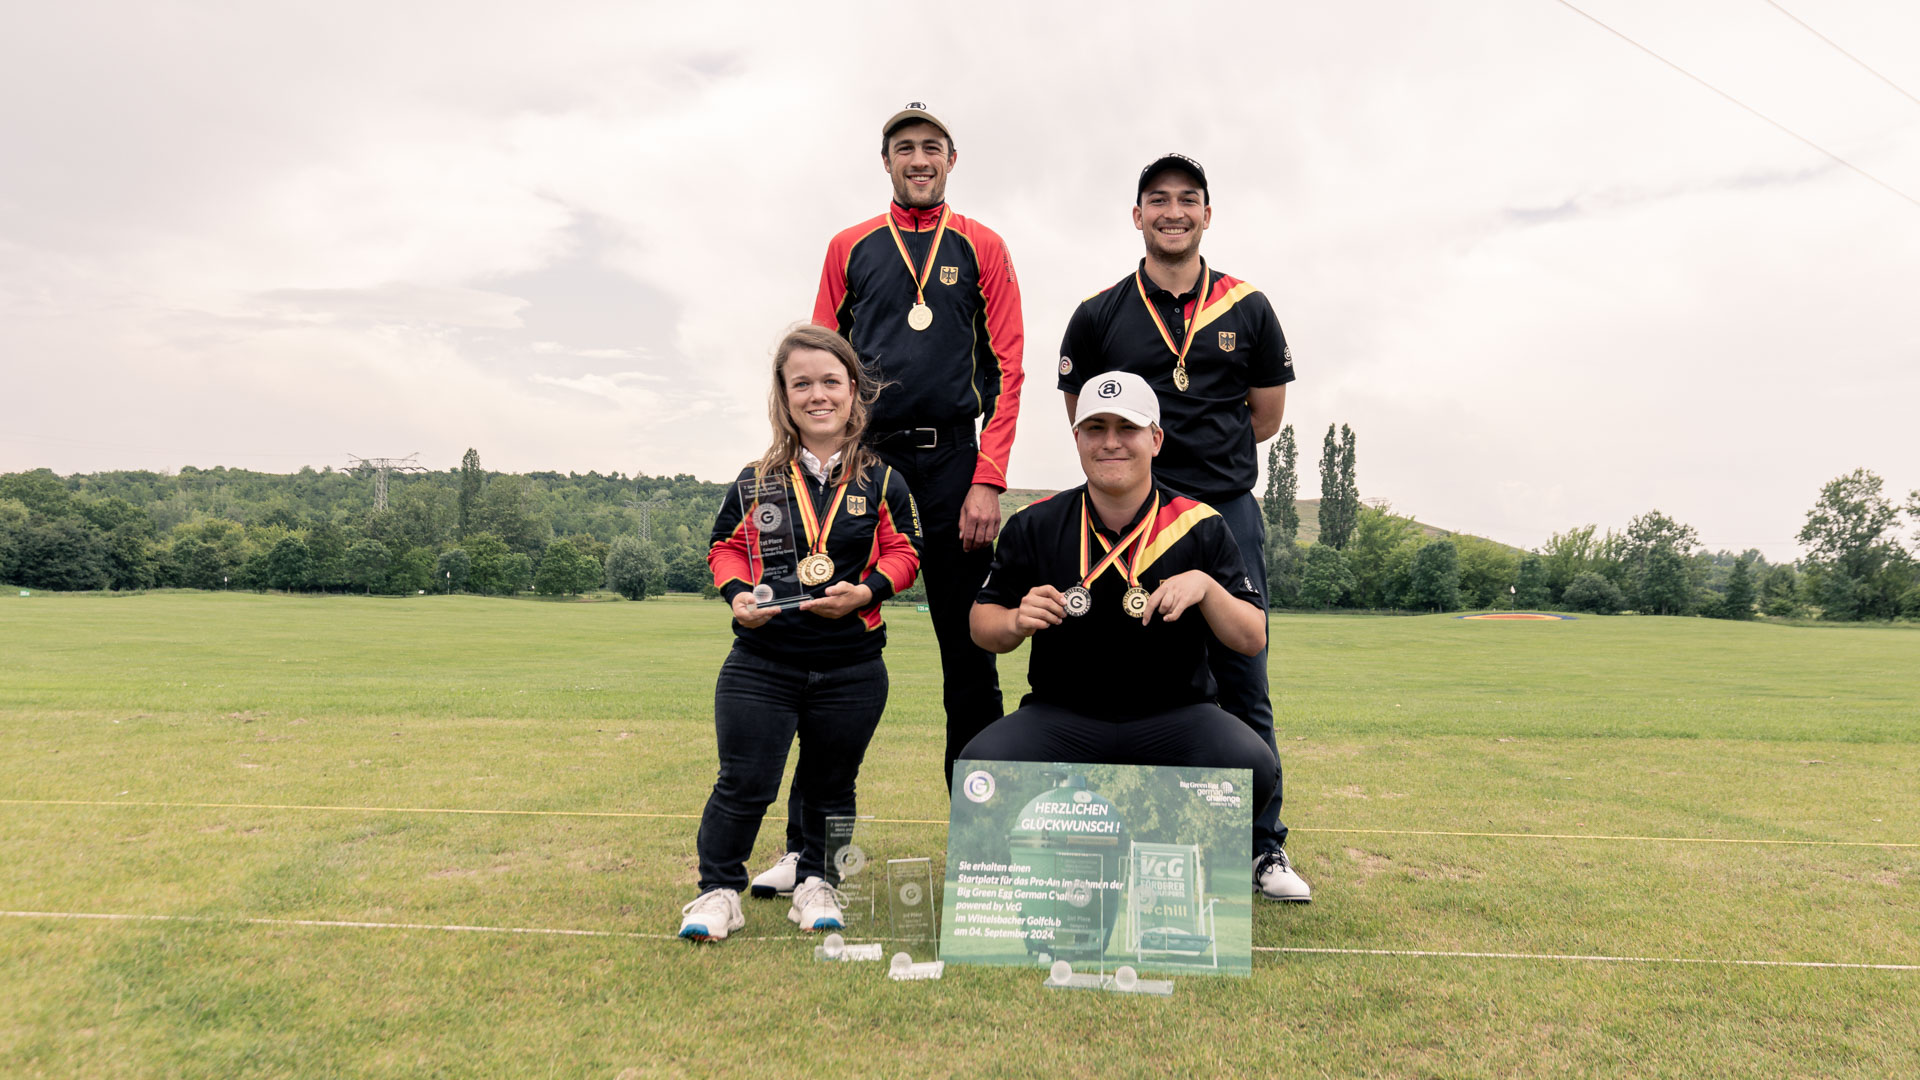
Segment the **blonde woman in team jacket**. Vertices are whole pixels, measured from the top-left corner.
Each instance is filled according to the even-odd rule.
[[[805,325],[791,330],[776,348],[770,408],[774,439],[766,455],[742,471],[739,480],[785,476],[796,544],[805,556],[829,560],[831,571],[795,610],[761,608],[752,593],[761,576],[757,535],[738,483],[730,488],[715,523],[708,557],[716,585],[731,607],[736,641],[717,678],[714,703],[720,772],[703,813],[698,836],[700,895],[683,909],[682,938],[717,941],[745,925],[739,897],[749,882],[745,867],[767,808],[777,796],[789,749],[797,735],[801,746],[794,784],[804,800],[798,879],[789,918],[806,931],[842,927],[842,911],[825,866],[825,818],[854,814],[856,775],[886,702],[889,680],[881,655],[886,640],[880,602],[912,584],[918,571],[921,540],[915,505],[904,481],[860,441],[877,391],[851,346],[831,330]]]

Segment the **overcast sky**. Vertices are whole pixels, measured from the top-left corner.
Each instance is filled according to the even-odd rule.
[[[1357,430],[1360,491],[1432,523],[1529,547],[1585,521],[1616,528],[1651,507],[1696,526],[1705,545],[1784,557],[1822,482],[1860,466],[1882,474],[1896,498],[1920,484],[1920,210],[1548,0],[1198,6],[533,3],[81,3],[16,12],[0,58],[0,471],[235,466],[281,471],[419,451],[422,464],[449,469],[471,445],[489,468],[727,476],[764,449],[766,364],[782,328],[809,314],[828,237],[885,206],[878,125],[906,100],[924,100],[953,127],[960,151],[949,200],[1005,237],[1022,275],[1029,377],[1012,465],[1015,486],[1062,487],[1079,481],[1053,375],[1065,318],[1080,299],[1122,277],[1141,253],[1129,212],[1137,169],[1166,149],[1185,151],[1208,167],[1216,213],[1202,249],[1215,267],[1261,286],[1282,318],[1297,365],[1286,412],[1302,443],[1302,496],[1316,495],[1319,443],[1329,422]],[[1920,197],[1920,107],[1760,0],[1575,0],[1593,15],[1910,196]],[[1920,6],[1901,0],[1782,0],[1785,7],[1910,92],[1920,93]]]

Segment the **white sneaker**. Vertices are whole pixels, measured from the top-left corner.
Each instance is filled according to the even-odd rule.
[[[791,894],[795,891],[799,853],[790,851],[785,853],[771,866],[753,879],[750,886],[750,895],[762,899]]]
[[[1253,879],[1255,888],[1268,900],[1304,903],[1311,902],[1311,887],[1294,871],[1284,849],[1260,855],[1253,863]]]
[[[836,889],[819,877],[810,877],[795,889],[789,918],[804,931],[844,929],[843,901]]]
[[[732,889],[716,888],[706,891],[682,908],[683,916],[679,936],[693,941],[724,940],[731,931],[742,929],[745,923],[738,892]]]

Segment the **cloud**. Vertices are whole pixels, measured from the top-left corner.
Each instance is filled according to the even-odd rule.
[[[259,293],[250,298],[259,310],[284,317],[329,322],[350,322],[379,325],[421,323],[463,327],[520,328],[520,312],[528,303],[517,297],[475,289],[394,283],[367,289],[278,289]]]
[[[346,442],[373,454],[415,449],[443,468],[477,445],[490,466],[730,474],[765,445],[765,366],[781,329],[809,314],[827,238],[885,206],[876,125],[906,99],[928,100],[959,136],[953,204],[1005,236],[1022,274],[1030,381],[1012,471],[1016,485],[1065,486],[1078,478],[1049,373],[1073,304],[1127,272],[1141,250],[1127,215],[1138,166],[1170,147],[1206,162],[1216,194],[1209,260],[1268,292],[1292,341],[1300,377],[1288,396],[1311,490],[1319,432],[1342,421],[1361,433],[1361,488],[1440,524],[1528,545],[1580,520],[1616,524],[1656,504],[1724,547],[1754,542],[1781,558],[1820,481],[1863,464],[1887,472],[1890,490],[1913,488],[1904,404],[1920,393],[1920,339],[1906,313],[1920,263],[1920,213],[1556,5],[1230,6],[1213,11],[1199,78],[1190,49],[1129,6],[972,6],[904,47],[897,10],[852,4],[830,18],[790,5],[698,8],[560,2],[533,19],[512,5],[211,6],[161,9],[36,8],[0,50],[0,349],[8,398],[35,402],[35,419],[0,434],[0,470],[49,463],[65,471],[167,463],[181,445],[270,464]],[[1697,7],[1594,0],[1595,15],[1897,186],[1920,192],[1920,119],[1906,102],[1765,6],[1719,0]],[[1892,46],[1920,32],[1920,10],[1852,3],[1821,12],[1821,28],[1906,86],[1920,84],[1914,58]]]

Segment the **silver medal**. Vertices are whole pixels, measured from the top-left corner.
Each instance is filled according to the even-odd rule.
[[[1077,617],[1084,615],[1091,609],[1092,599],[1089,590],[1082,586],[1076,585],[1063,592],[1063,606],[1066,616]]]

